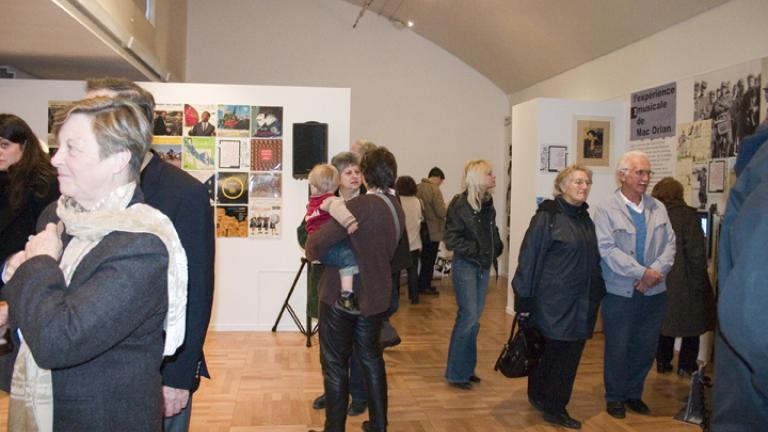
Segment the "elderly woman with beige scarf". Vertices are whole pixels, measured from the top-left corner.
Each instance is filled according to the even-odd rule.
[[[143,195],[137,184],[140,168],[151,137],[151,126],[139,107],[124,99],[94,98],[73,103],[59,112],[54,129],[60,148],[53,158],[63,196],[45,210],[38,222],[38,235],[31,236],[24,250],[8,259],[3,277],[7,282],[2,293],[9,305],[10,322],[21,341],[12,379],[9,412],[9,431],[105,431],[109,430],[160,431],[162,427],[161,363],[164,355],[172,355],[183,340],[186,302],[186,257],[171,222],[160,212],[142,203]]]

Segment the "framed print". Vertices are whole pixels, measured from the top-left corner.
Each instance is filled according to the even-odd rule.
[[[708,180],[708,193],[720,193],[724,192],[724,188],[726,176],[726,165],[725,160],[711,160],[708,165],[709,167],[709,172],[707,176]]]
[[[576,137],[576,151],[577,155],[576,160],[577,164],[585,166],[606,167],[610,166],[611,140],[612,118],[594,117],[575,117]]]
[[[547,170],[550,172],[558,172],[567,166],[567,146],[548,146]]]

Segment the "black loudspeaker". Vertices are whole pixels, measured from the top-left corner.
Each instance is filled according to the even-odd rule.
[[[298,179],[306,179],[310,171],[316,164],[328,162],[327,148],[328,136],[328,124],[311,121],[303,123],[293,123],[293,178]]]

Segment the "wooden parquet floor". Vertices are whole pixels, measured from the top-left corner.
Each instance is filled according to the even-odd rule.
[[[455,299],[448,277],[443,282],[435,281],[441,292],[439,297],[423,296],[419,305],[411,305],[405,297],[393,321],[403,340],[402,344],[385,352],[389,391],[389,432],[437,432],[552,431],[565,430],[547,424],[527,402],[525,379],[508,379],[493,370],[495,360],[508,336],[512,318],[505,313],[507,280],[500,278],[497,286],[490,289],[479,335],[477,374],[484,380],[470,391],[456,389],[447,385],[443,378],[450,334],[456,311]],[[306,348],[304,337],[294,332],[212,332],[208,336],[205,349],[213,380],[203,382],[195,396],[191,430],[201,432],[301,432],[322,427],[325,412],[312,410],[311,401],[323,391],[316,336],[312,348]],[[602,369],[603,337],[598,334],[586,344],[569,409],[573,417],[583,421],[583,431],[692,432],[700,428],[672,420],[686,395],[688,382],[674,375],[658,375],[653,369],[647,380],[644,398],[652,410],[652,416],[642,416],[629,412],[625,420],[616,420],[604,412]],[[7,395],[0,397],[0,429],[6,429]],[[347,419],[348,431],[358,431],[367,414]]]

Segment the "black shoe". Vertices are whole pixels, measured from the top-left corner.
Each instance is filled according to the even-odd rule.
[[[661,374],[665,374],[672,371],[673,370],[673,366],[669,363],[661,363],[657,362],[657,372]]]
[[[473,385],[469,382],[450,382],[449,385],[464,390],[471,390]]]
[[[325,398],[325,394],[321,394],[321,395],[314,399],[312,406],[314,410],[320,410],[325,408],[326,402]]]
[[[358,401],[352,400],[348,408],[348,416],[352,416],[352,417],[360,415],[364,413],[367,409],[367,401]]]
[[[481,378],[475,375],[471,375],[469,379],[470,382],[473,383],[479,383],[483,380]]]
[[[379,427],[373,426],[371,422],[367,420],[362,423],[361,427],[362,431],[367,432],[386,432],[386,427]]]
[[[606,410],[609,415],[615,418],[620,419],[625,418],[626,414],[624,403],[619,401],[613,402],[607,402],[606,406]]]
[[[533,398],[529,396],[528,399],[530,405],[538,411],[543,413],[545,411],[543,402]]]
[[[644,415],[649,415],[651,411],[649,407],[640,399],[629,399],[625,401],[625,405],[633,411],[639,414]]]
[[[568,411],[564,411],[559,413],[549,413],[545,412],[543,416],[544,420],[550,423],[562,426],[566,428],[575,429],[581,429],[581,422],[574,419],[566,412]]]

